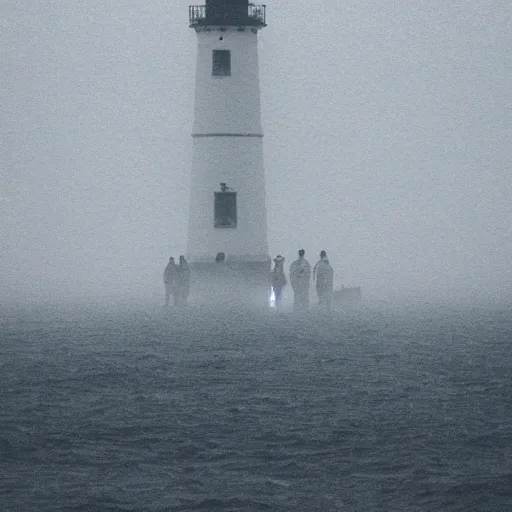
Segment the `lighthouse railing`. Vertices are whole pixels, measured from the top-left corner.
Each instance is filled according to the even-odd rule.
[[[249,4],[247,12],[241,12],[239,8],[224,9],[220,12],[216,10],[207,9],[207,5],[189,5],[189,18],[190,26],[203,25],[220,25],[224,24],[229,25],[266,25],[266,5]]]

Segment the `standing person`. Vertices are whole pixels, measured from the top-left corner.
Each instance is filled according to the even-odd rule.
[[[176,305],[182,305],[186,303],[189,295],[190,289],[190,269],[183,255],[180,255],[179,259],[179,263],[176,270],[176,291],[177,295],[176,300]]]
[[[298,251],[299,258],[290,265],[290,281],[294,294],[294,311],[302,311],[307,309],[309,305],[309,289],[311,269],[309,262],[305,258],[305,251],[302,249]]]
[[[278,254],[274,260],[275,265],[273,270],[271,273],[271,280],[272,288],[274,293],[276,310],[280,310],[280,305],[282,293],[283,288],[286,286],[287,282],[286,277],[284,273],[284,264],[285,258]]]
[[[313,281],[316,282],[316,289],[320,306],[330,309],[333,292],[333,270],[329,263],[327,256],[326,251],[322,250],[320,254],[320,260],[315,265],[313,272]]]
[[[327,259],[327,255],[325,250],[322,250],[320,253],[320,259],[315,265],[313,269],[313,281],[315,281],[316,273],[317,269],[319,265],[323,260]]]
[[[236,286],[231,280],[231,273],[226,261],[226,254],[223,252],[218,252],[215,258],[215,263],[213,267],[213,272],[211,275],[211,279],[209,283],[208,294],[211,298],[213,304],[217,306],[225,305],[230,302],[233,293]]]
[[[175,297],[176,279],[176,275],[177,269],[174,258],[170,257],[169,261],[164,271],[164,275],[165,295],[165,305],[169,307],[169,301],[171,293]]]

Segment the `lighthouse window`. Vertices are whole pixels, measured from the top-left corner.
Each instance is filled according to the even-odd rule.
[[[237,228],[237,215],[236,192],[214,192],[214,228]]]
[[[212,67],[212,76],[231,76],[231,58],[229,50],[213,50]]]

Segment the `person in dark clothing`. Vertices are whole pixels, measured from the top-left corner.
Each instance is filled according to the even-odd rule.
[[[176,270],[176,305],[181,305],[186,304],[189,295],[190,289],[190,269],[183,255],[181,255],[179,259],[179,263]]]
[[[169,306],[170,295],[172,294],[175,299],[176,275],[177,269],[174,258],[170,257],[169,261],[164,271],[164,275],[165,297],[165,305]]]
[[[313,281],[315,282],[317,294],[320,306],[330,309],[333,292],[333,270],[329,263],[327,256],[326,251],[321,251],[320,255],[320,259],[315,265],[313,272]]]
[[[309,306],[309,292],[311,268],[309,263],[305,258],[305,251],[302,249],[298,251],[299,258],[290,265],[290,281],[294,294],[294,311],[305,311]]]
[[[279,255],[274,259],[275,266],[271,273],[271,280],[272,288],[274,293],[275,301],[275,306],[278,311],[280,308],[281,298],[283,289],[287,283],[286,277],[284,273],[284,264],[285,258]]]

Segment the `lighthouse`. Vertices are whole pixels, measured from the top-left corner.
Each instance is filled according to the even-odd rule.
[[[270,267],[268,251],[263,154],[258,61],[258,33],[266,24],[264,5],[256,5],[244,0],[206,0],[205,5],[189,7],[190,27],[195,30],[198,40],[196,69],[192,164],[190,179],[190,197],[187,254],[193,277],[192,288],[208,290],[207,283],[212,276],[224,275],[231,290],[253,287],[252,296],[266,297]]]

